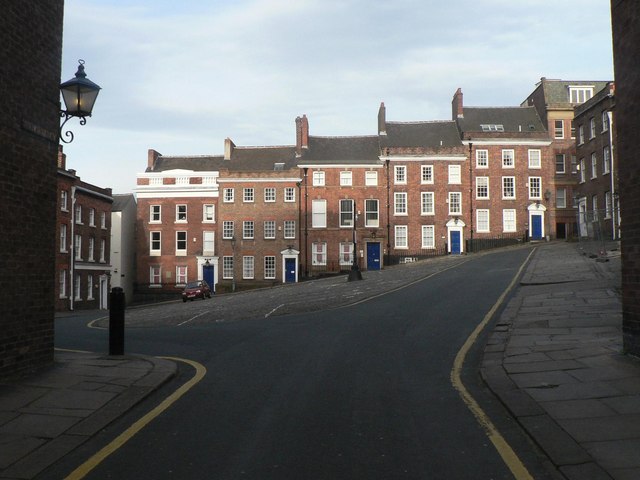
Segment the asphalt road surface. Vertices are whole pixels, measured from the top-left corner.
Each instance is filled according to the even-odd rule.
[[[515,478],[452,385],[450,375],[455,356],[467,338],[505,290],[530,250],[516,249],[445,264],[438,273],[391,292],[348,306],[326,309],[308,303],[311,311],[278,315],[287,311],[282,299],[293,293],[303,305],[305,300],[284,286],[272,305],[281,312],[247,318],[237,312],[235,321],[221,318],[213,299],[195,304],[157,306],[128,313],[126,352],[187,358],[204,364],[208,374],[188,393],[94,469],[86,478],[97,479],[504,479]],[[548,478],[536,452],[481,385],[477,373],[478,345],[465,364],[463,381],[518,450],[535,478]],[[51,478],[70,470],[192,375],[192,368],[183,366],[177,379],[41,478]],[[58,347],[100,351],[106,344],[106,331],[86,328],[84,318],[58,320],[56,343]],[[277,297],[272,290],[242,294],[249,316],[266,296]],[[178,321],[160,313],[181,307],[187,314]],[[331,306],[332,288],[325,288],[325,305]],[[366,292],[366,278],[357,286]],[[352,301],[365,299],[366,294],[353,297]]]

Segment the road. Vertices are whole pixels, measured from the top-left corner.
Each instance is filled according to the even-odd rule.
[[[220,315],[224,297],[186,305],[172,304],[127,312],[127,352],[184,357],[204,364],[208,374],[192,390],[91,472],[88,479],[225,479],[510,479],[513,475],[451,383],[450,374],[456,353],[512,280],[530,250],[516,249],[446,262],[406,286],[373,298],[340,308],[320,309],[309,299],[308,311],[278,315],[287,311],[287,298],[306,304],[296,287],[246,293],[233,299],[237,307],[246,304],[245,319],[237,310],[235,322]],[[482,345],[476,346],[465,364],[462,380],[514,445],[535,478],[549,478],[539,457],[478,380],[477,361]],[[106,344],[106,331],[84,328],[82,319],[58,321],[56,346],[97,351]],[[51,478],[89,454],[151,407],[149,401],[104,433],[42,478]],[[350,287],[361,292],[350,296],[350,302],[368,297],[367,280],[375,291],[379,282],[372,277]],[[328,283],[316,285],[316,290],[325,290],[324,306],[347,303],[349,298],[331,302],[333,291]],[[158,394],[166,394],[193,374],[184,366],[178,379]]]

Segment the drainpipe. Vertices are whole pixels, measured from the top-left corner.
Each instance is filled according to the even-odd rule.
[[[472,152],[473,144],[471,141],[471,137],[468,137],[469,142],[468,146],[469,150],[469,183],[470,181],[469,189],[470,195],[469,199],[470,211],[470,235],[469,252],[473,252],[473,242],[474,238],[473,236],[474,232],[473,205],[473,188],[472,165]]]
[[[308,167],[303,167],[304,175],[304,189],[305,205],[305,230],[304,234],[305,248],[305,278],[309,278],[308,257],[308,187]]]
[[[71,237],[70,260],[70,279],[69,283],[70,287],[69,302],[69,307],[70,311],[74,311],[74,290],[75,292],[74,284],[75,272],[74,274],[75,260],[75,214],[76,192],[76,187],[72,185],[71,192],[71,224],[70,233]]]
[[[609,135],[610,157],[611,192],[612,212],[612,239],[616,240],[620,217],[619,213],[616,216],[616,204],[619,212],[619,200],[616,202],[616,195],[614,177],[615,174],[614,169],[614,154],[613,131],[613,118],[612,111],[608,110],[607,113],[609,125]]]
[[[387,256],[386,260],[385,265],[389,265],[390,261],[390,197],[390,150],[388,147],[386,150],[386,158],[385,162],[386,166],[387,199],[386,208],[386,216],[387,222],[386,226],[387,230]]]

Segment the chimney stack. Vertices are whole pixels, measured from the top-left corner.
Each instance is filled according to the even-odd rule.
[[[235,145],[233,141],[228,137],[225,139],[224,148],[224,160],[229,161],[227,160],[231,160],[231,156],[235,147]]]
[[[452,120],[456,120],[458,118],[464,118],[463,109],[463,94],[461,88],[458,88],[456,92],[453,97],[452,104]]]
[[[302,156],[302,150],[308,148],[309,128],[308,120],[305,113],[302,117],[296,117],[296,156]]]
[[[66,154],[64,154],[62,145],[59,145],[58,149],[57,166],[59,169],[66,170]]]
[[[149,171],[153,171],[154,169],[155,163],[158,158],[163,155],[158,152],[152,149],[148,149],[148,165],[147,170]]]
[[[381,102],[378,114],[378,134],[381,135],[386,135],[386,108],[384,104],[384,102]]]

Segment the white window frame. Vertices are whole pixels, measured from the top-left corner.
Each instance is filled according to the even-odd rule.
[[[176,212],[175,223],[187,223],[188,219],[188,208],[186,204],[177,204],[176,207]]]
[[[102,229],[106,229],[107,228],[106,221],[106,212],[101,212],[101,227]]]
[[[449,215],[462,215],[462,192],[448,192],[448,197]]]
[[[567,208],[566,195],[567,189],[565,188],[557,188],[556,191],[556,208]]]
[[[212,255],[215,251],[215,231],[203,231],[203,254],[207,254]]]
[[[264,260],[264,276],[265,280],[270,280],[276,278],[276,256],[265,256],[263,262]]]
[[[490,199],[490,191],[489,189],[490,181],[488,176],[480,176],[476,178],[476,194],[475,199]]]
[[[340,242],[339,247],[339,263],[341,266],[352,265],[353,263],[353,251],[354,249],[353,242]]]
[[[341,171],[340,174],[340,186],[352,186],[353,184],[353,172],[351,171]]]
[[[89,226],[94,227],[95,227],[95,214],[96,212],[94,208],[89,208]]]
[[[422,225],[421,230],[421,248],[426,249],[435,249],[435,225]]]
[[[394,184],[401,185],[406,185],[407,183],[407,169],[406,165],[394,165]]]
[[[246,187],[244,188],[243,189],[243,203],[254,203],[255,201],[255,189],[252,187]]]
[[[251,240],[255,238],[255,222],[253,221],[243,221],[242,234],[242,238]]]
[[[235,189],[233,188],[224,188],[223,191],[223,203],[234,203],[235,199]]]
[[[312,172],[312,185],[315,186],[325,186],[326,184],[326,176],[325,171],[320,170],[316,170]]]
[[[435,192],[421,192],[421,215],[435,215]]]
[[[433,184],[434,182],[434,169],[433,165],[421,165],[421,184]]]
[[[75,234],[74,241],[74,259],[77,260],[81,261],[82,259],[82,235],[78,234]]]
[[[603,175],[605,174],[609,174],[611,171],[611,165],[610,146],[608,145],[603,147]]]
[[[276,188],[274,187],[265,187],[263,192],[264,198],[264,202],[267,203],[271,203],[276,202]]]
[[[64,224],[60,224],[60,241],[59,250],[62,254],[67,252],[67,225],[63,223]]]
[[[378,172],[374,170],[368,170],[370,171],[365,171],[365,186],[377,186],[378,184]]]
[[[555,173],[562,174],[566,173],[566,158],[565,154],[556,154],[555,157]],[[558,168],[560,158],[561,160],[561,169]]]
[[[529,169],[542,169],[542,153],[540,149],[528,149],[528,165]]]
[[[517,232],[517,219],[516,215],[517,215],[516,209],[503,209],[503,232],[507,233],[512,232]]]
[[[480,233],[486,233],[490,232],[490,209],[476,209],[476,231]]]
[[[296,198],[295,187],[285,187],[284,190],[284,202],[287,203],[292,203],[296,201]]]
[[[61,211],[63,211],[67,212],[68,210],[68,192],[65,190],[61,190],[60,194],[61,196],[60,201],[61,199],[60,207]]]
[[[274,220],[266,220],[263,224],[263,235],[264,239],[269,240],[275,239],[276,237],[276,221]]]
[[[81,292],[82,287],[81,286],[81,277],[80,273],[75,275],[74,290],[74,301],[82,301]]]
[[[502,176],[502,199],[516,199],[516,191],[515,176]],[[511,195],[507,195],[508,191],[510,191],[513,193]]]
[[[82,205],[78,204],[75,207],[75,223],[81,225],[83,224],[82,219]]]
[[[94,262],[95,246],[95,237],[91,236],[90,236],[88,240],[88,259],[86,259],[90,262]]]
[[[610,219],[612,215],[612,200],[611,191],[605,191],[604,197],[605,199],[605,219]]]
[[[66,291],[66,283],[67,271],[65,270],[60,270],[59,273],[59,298],[67,298]]]
[[[162,270],[161,266],[157,265],[151,265],[149,268],[149,283],[150,287],[157,287],[161,286],[162,282]]]
[[[215,205],[213,204],[203,204],[203,223],[215,223]]]
[[[323,199],[313,199],[312,202],[312,228],[327,228],[327,201]]]
[[[327,264],[327,246],[326,242],[312,242],[312,265],[317,266],[323,266]]]
[[[284,239],[295,239],[296,237],[296,221],[294,220],[284,220],[283,231],[284,235]]]
[[[578,130],[578,136],[579,136],[578,140],[578,144],[581,145],[585,143],[584,126],[585,125],[579,125]]]
[[[186,285],[188,278],[188,267],[185,265],[176,265],[176,272],[175,276],[176,280],[176,286],[182,286]]]
[[[187,231],[176,231],[175,240],[175,256],[187,256],[188,240]],[[183,245],[184,243],[184,248],[179,248]]]
[[[481,169],[485,169],[489,167],[489,153],[487,149],[477,149],[476,152],[476,168]]]
[[[560,119],[556,119],[555,121],[554,119],[554,138],[557,139],[564,139],[564,120]]]
[[[394,225],[394,249],[408,249],[408,225]]]
[[[580,176],[579,183],[585,183],[586,181],[586,165],[585,160],[586,159],[582,158],[579,161],[579,174]]]
[[[534,200],[540,200],[542,197],[542,177],[537,176],[533,177],[528,177],[528,181],[529,199]]]
[[[243,274],[243,279],[250,280],[255,278],[255,256],[243,256],[243,266],[242,270]]]
[[[502,156],[502,168],[515,168],[515,150],[513,149],[503,149],[501,154]]]
[[[222,263],[222,271],[223,279],[234,279],[234,256],[223,256]]]
[[[394,216],[408,216],[407,192],[394,192]]]
[[[451,184],[461,184],[461,165],[449,165],[448,168],[448,183]]]
[[[601,116],[602,118],[602,133],[607,132],[609,129],[609,120],[608,113],[605,109],[605,111],[603,111]]]
[[[222,239],[226,239],[230,240],[234,237],[235,223],[234,221],[228,220],[223,221],[222,235]]]
[[[101,264],[106,262],[106,256],[105,258],[106,252],[106,241],[105,239],[101,239],[100,259]]]
[[[591,179],[596,179],[597,177],[597,155],[594,151],[591,154]]]
[[[379,227],[379,199],[365,199],[365,227],[370,228],[375,228]]]
[[[598,197],[598,196],[594,194],[591,198],[592,204],[593,217],[593,221],[595,222],[599,220]]]
[[[355,210],[355,201],[351,199],[340,199],[339,202],[339,224],[340,228],[354,228]]]
[[[589,137],[590,140],[596,137],[596,124],[595,117],[591,117],[589,121],[590,128]]]
[[[593,86],[569,86],[569,99],[570,103],[574,103],[581,104],[593,97]]]
[[[162,223],[161,210],[161,205],[150,205],[149,223],[152,224],[158,224]]]

